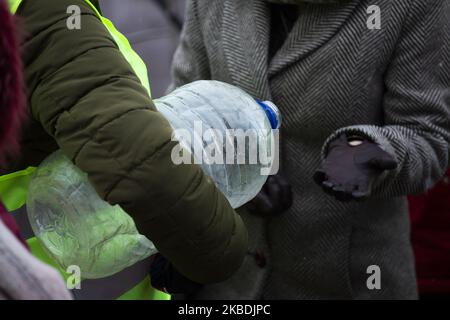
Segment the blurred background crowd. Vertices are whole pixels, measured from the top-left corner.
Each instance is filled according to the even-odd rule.
[[[163,96],[171,82],[171,66],[174,53],[177,47],[184,19],[186,0],[134,0],[135,6],[127,6],[122,0],[111,0],[101,2],[103,11],[129,39],[133,46],[149,66],[149,75],[155,97]],[[412,241],[415,254],[419,289],[422,298],[450,298],[450,169],[444,178],[433,189],[422,195],[409,197],[412,231]]]

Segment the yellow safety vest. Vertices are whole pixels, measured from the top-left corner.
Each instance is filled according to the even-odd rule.
[[[73,291],[75,297],[91,299],[114,298],[114,299],[159,300],[170,300],[170,296],[151,287],[148,274],[149,268],[148,261],[143,261],[117,274],[107,278],[95,280],[82,280],[80,292],[84,293],[77,296],[77,289]],[[27,219],[25,207],[28,186],[35,169],[34,167],[30,167],[24,170],[1,176],[0,177],[0,198],[7,210],[13,214],[17,213],[16,219]],[[101,15],[97,8],[88,0],[84,0],[95,12],[115,41],[118,47],[128,62],[131,66],[150,96],[151,94],[146,65],[139,56],[132,48],[127,39],[116,29],[111,21]],[[34,255],[41,260],[51,265],[59,270],[63,277],[67,279],[69,275],[63,270],[57,266],[47,254],[35,236],[27,240],[27,241]],[[14,15],[19,8],[23,0],[8,0],[10,10]],[[134,276],[134,286],[130,288],[126,288],[126,281],[132,281]],[[145,277],[136,281],[136,275],[144,271]],[[112,293],[116,296],[111,297]]]

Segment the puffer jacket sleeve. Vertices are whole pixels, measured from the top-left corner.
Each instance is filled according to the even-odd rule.
[[[240,266],[247,248],[247,233],[242,221],[213,183],[196,165],[174,165],[170,156],[176,142],[171,140],[172,131],[167,121],[156,111],[152,101],[100,20],[83,0],[25,0],[18,13],[24,22],[26,38],[23,49],[29,104],[32,115],[56,141],[61,149],[80,168],[87,173],[91,182],[101,197],[112,204],[118,204],[133,217],[140,232],[153,241],[162,254],[166,256],[182,274],[195,281],[202,283],[216,282],[226,279]],[[67,28],[67,7],[77,5],[81,10],[81,28],[72,30]]]
[[[374,192],[374,196],[390,197],[423,192],[439,180],[445,172],[448,164],[450,133],[450,2],[445,0],[415,0],[410,2],[410,12],[404,23],[402,32],[395,52],[385,75],[386,90],[383,103],[384,119],[384,126],[363,125],[343,128],[334,133],[325,144],[322,157],[326,157],[329,143],[342,133],[358,134],[369,138],[394,157],[398,164],[398,169],[385,173]]]
[[[197,1],[193,0],[188,0],[186,18],[181,35],[180,42],[174,56],[172,68],[172,75],[173,81],[168,90],[169,92],[182,85],[198,80],[206,80],[211,79],[208,57],[203,40],[202,31],[199,23]]]

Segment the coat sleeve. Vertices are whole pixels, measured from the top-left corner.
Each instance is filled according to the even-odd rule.
[[[200,25],[200,21],[198,17],[198,8],[197,1],[193,0],[188,0],[187,5],[186,20],[183,28],[179,45],[175,53],[172,68],[172,75],[173,81],[169,88],[169,92],[182,85],[198,80],[204,80],[211,79],[208,57],[204,44],[202,32]]]
[[[384,114],[384,126],[359,125],[340,129],[331,136],[325,144],[322,157],[326,156],[329,143],[342,133],[358,134],[369,138],[397,159],[398,169],[386,172],[375,188],[374,196],[391,197],[422,192],[430,188],[444,174],[448,164],[450,133],[450,2],[445,0],[413,0],[411,4],[409,15],[404,23],[402,33],[398,41],[396,50],[385,75],[385,84],[386,90],[383,102]]]
[[[171,261],[177,270],[192,280],[202,283],[221,281],[227,278],[240,266],[247,248],[247,233],[242,221],[213,183],[196,165],[175,165],[171,159],[171,153],[177,142],[171,140],[172,131],[167,121],[156,111],[152,101],[100,20],[83,0],[49,0],[31,1],[25,0],[19,12],[24,22],[27,37],[23,47],[29,105],[32,115],[56,141],[61,149],[80,168],[88,174],[89,179],[101,197],[113,205],[118,204],[133,217],[140,232],[152,240],[161,253]],[[72,30],[67,28],[67,7],[77,5],[81,10],[81,28]]]

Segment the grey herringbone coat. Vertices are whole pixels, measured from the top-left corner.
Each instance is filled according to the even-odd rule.
[[[286,214],[266,220],[243,214],[251,236],[250,252],[262,249],[268,258],[267,266],[260,269],[249,255],[238,274],[225,283],[205,288],[198,298],[283,298],[292,299],[313,298],[417,298],[414,264],[410,245],[408,213],[405,195],[426,190],[442,175],[448,163],[450,84],[450,0],[351,0],[336,4],[301,4],[299,18],[285,44],[272,60],[268,61],[270,22],[269,6],[262,0],[190,0],[187,21],[174,62],[175,87],[199,79],[216,79],[236,85],[258,98],[273,100],[284,114],[281,138],[283,143],[282,166],[293,187],[295,197],[293,206]],[[328,142],[341,132],[354,132],[371,138],[398,160],[398,169],[384,175],[371,199],[361,203],[341,203],[326,195],[313,182],[312,177],[326,151]],[[380,266],[381,290],[369,290],[367,286],[367,268],[372,265]],[[369,29],[367,7],[377,4],[381,10],[381,29]]]

